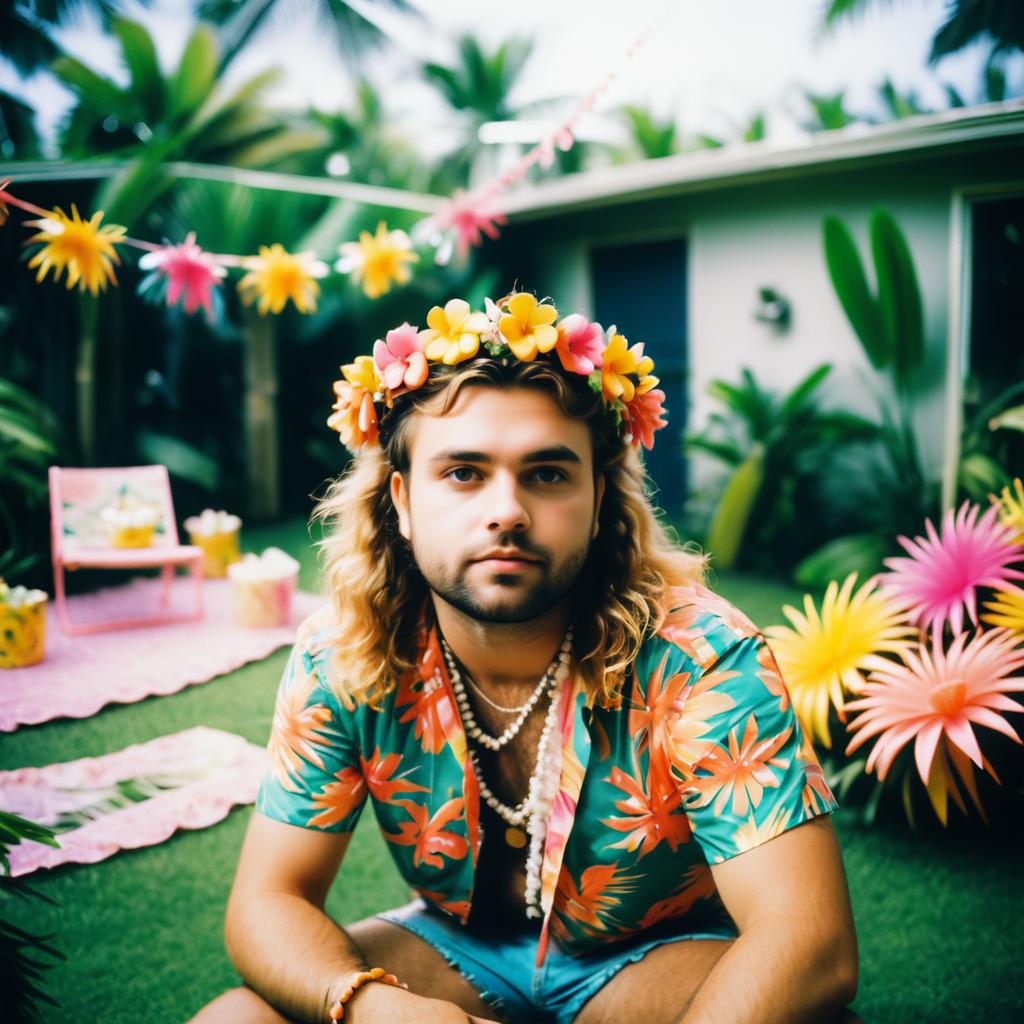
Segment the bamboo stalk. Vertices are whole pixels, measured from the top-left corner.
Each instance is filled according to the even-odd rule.
[[[252,520],[276,519],[280,513],[280,474],[277,411],[276,335],[274,321],[268,317],[262,317],[247,309],[244,313],[243,330],[245,342],[244,362],[247,513]]]

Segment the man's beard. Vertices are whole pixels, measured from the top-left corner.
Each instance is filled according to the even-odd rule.
[[[417,555],[414,535],[411,542],[416,565],[430,590],[460,612],[479,622],[499,624],[517,624],[530,622],[540,617],[570,596],[587,562],[591,542],[575,550],[553,570],[548,556],[541,563],[541,578],[524,589],[517,575],[494,573],[493,583],[510,587],[517,584],[515,597],[485,601],[479,597],[468,581],[465,572],[448,571],[425,564]],[[515,543],[514,539],[505,535],[496,546],[509,549],[517,548],[527,557],[537,557],[538,549]]]

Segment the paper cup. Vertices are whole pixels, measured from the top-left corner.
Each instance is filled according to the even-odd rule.
[[[0,600],[0,669],[21,668],[41,662],[45,654],[46,608],[48,595],[37,591],[41,596],[18,605],[12,605]]]
[[[233,578],[234,609],[236,624],[246,627],[259,628],[284,626],[290,623],[292,598],[297,585],[297,573],[288,577],[270,580],[252,580]]]
[[[239,529],[235,530],[221,533],[205,534],[189,532],[190,543],[201,548],[204,555],[204,575],[209,578],[221,578],[227,575],[228,566],[240,560]]]

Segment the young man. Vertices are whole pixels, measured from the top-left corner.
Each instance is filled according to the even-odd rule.
[[[856,940],[841,858],[827,815],[836,805],[796,719],[773,657],[756,626],[703,586],[703,558],[672,546],[647,500],[637,442],[651,446],[664,400],[641,347],[574,314],[557,323],[554,309],[521,292],[474,314],[458,299],[431,310],[423,333],[404,324],[344,371],[331,423],[357,455],[316,511],[331,527],[323,544],[332,602],[303,625],[280,687],[265,777],[243,850],[225,924],[229,954],[247,984],[206,1006],[197,1020],[399,1022],[555,1021],[559,1023],[837,1021],[857,988]],[[322,909],[367,795],[400,872],[422,897],[407,906],[341,929]]]

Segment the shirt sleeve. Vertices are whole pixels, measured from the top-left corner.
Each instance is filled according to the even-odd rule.
[[[687,700],[676,732],[685,738],[688,759],[675,758],[676,766],[683,762],[683,803],[694,833],[710,864],[719,863],[755,847],[817,815],[834,811],[838,807],[810,744],[800,726],[778,665],[762,633],[736,640],[700,675]]]
[[[267,748],[267,767],[257,795],[256,809],[264,815],[289,824],[329,832],[347,833],[354,829],[366,800],[367,790],[357,743],[353,735],[352,713],[343,709],[301,643],[296,643],[291,652],[278,688],[270,737]]]

